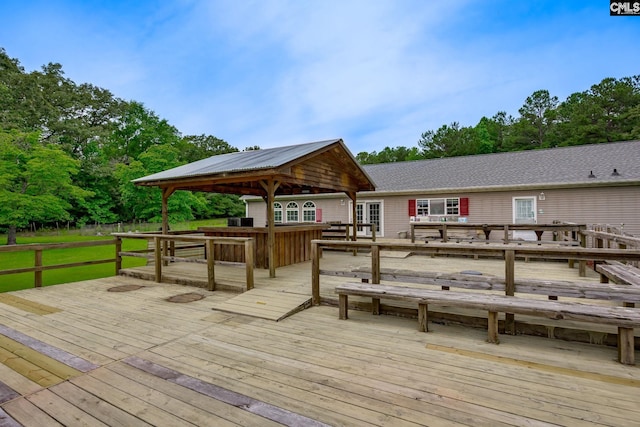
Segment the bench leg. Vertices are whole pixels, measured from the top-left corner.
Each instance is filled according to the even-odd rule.
[[[488,314],[488,335],[487,342],[492,343],[499,344],[498,331],[498,312],[493,312],[489,311]]]
[[[419,331],[422,332],[428,332],[428,305],[426,304],[419,304],[418,307],[418,313]]]
[[[635,365],[634,356],[635,351],[634,346],[634,337],[633,328],[618,327],[618,361],[623,364],[630,365]]]
[[[516,334],[515,319],[515,315],[512,313],[505,313],[505,329],[504,334],[514,335]],[[497,332],[497,327],[496,330]]]
[[[373,298],[372,301],[372,314],[375,315],[379,315],[380,313],[380,299],[378,298]]]
[[[344,320],[348,319],[348,295],[344,294],[340,294],[339,297],[339,319]]]

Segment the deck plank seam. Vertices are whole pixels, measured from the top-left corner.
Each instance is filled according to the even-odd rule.
[[[131,356],[121,361],[130,366],[164,379],[228,404],[287,426],[296,426],[301,425],[313,427],[329,427],[328,425],[301,415],[250,397],[219,386],[179,372],[174,370],[136,356]]]
[[[47,356],[65,365],[85,373],[97,368],[98,366],[91,362],[78,356],[76,356],[61,349],[31,337],[4,325],[0,325],[0,334]]]

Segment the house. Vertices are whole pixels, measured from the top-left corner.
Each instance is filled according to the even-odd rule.
[[[376,191],[358,192],[355,210],[358,222],[375,223],[378,227],[377,235],[394,238],[409,229],[411,221],[455,221],[481,224],[496,223],[551,223],[556,220],[590,224],[608,224],[620,227],[628,234],[640,235],[640,140],[546,149],[380,164],[361,166],[376,184]],[[283,224],[308,221],[313,222],[352,222],[352,202],[342,194],[330,194],[285,196],[275,198],[275,221]],[[246,198],[246,214],[259,224],[266,222],[265,202],[260,198]],[[360,233],[370,233],[367,228]]]

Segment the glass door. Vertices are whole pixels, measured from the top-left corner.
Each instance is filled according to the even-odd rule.
[[[536,211],[536,197],[514,197],[513,200],[513,220],[514,224],[537,224]]]
[[[368,237],[372,235],[371,228],[375,227],[376,236],[382,235],[382,202],[376,201],[358,202],[356,205],[356,223],[372,224],[372,227],[363,227],[361,226],[357,227],[357,235]]]

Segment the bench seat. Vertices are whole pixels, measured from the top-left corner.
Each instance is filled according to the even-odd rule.
[[[596,266],[596,270],[601,276],[601,281],[606,283],[609,280],[622,285],[633,286],[640,289],[640,269],[630,265],[617,262],[610,263],[598,264]]]
[[[515,283],[515,294],[529,294],[544,295],[552,297],[562,297],[586,299],[593,299],[624,302],[631,304],[640,302],[640,286],[632,287],[620,284],[560,281],[532,279],[517,279]],[[454,273],[439,273],[387,268],[380,268],[380,279],[386,281],[440,286],[444,289],[451,288],[498,291],[504,292],[506,287],[504,278],[492,276]],[[322,274],[365,279],[369,280],[372,276],[370,267],[358,267],[349,272],[329,271],[323,271]]]
[[[640,310],[623,307],[614,307],[579,303],[529,299],[510,296],[461,292],[447,292],[411,287],[356,283],[347,283],[336,287],[335,291],[339,296],[339,319],[348,319],[348,295],[356,296],[371,297],[373,301],[372,310],[374,314],[379,314],[380,299],[387,299],[414,302],[418,304],[419,331],[428,332],[427,308],[429,304],[440,305],[448,305],[464,308],[487,310],[488,314],[488,342],[498,343],[498,313],[502,312],[551,318],[557,320],[563,319],[610,325],[618,327],[618,360],[624,364],[634,364],[634,341],[633,328],[640,327]]]

